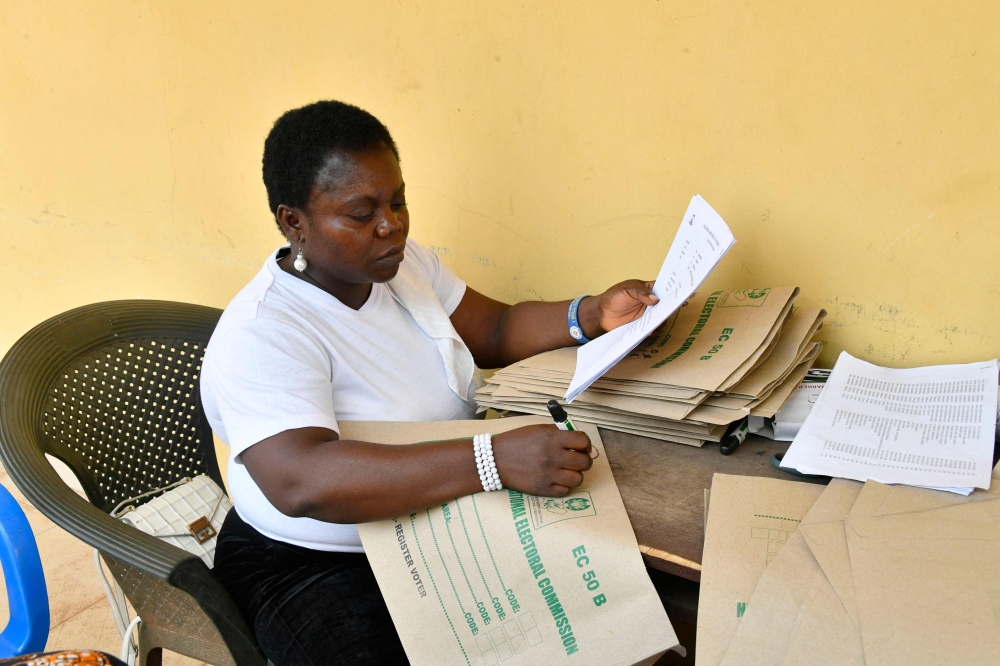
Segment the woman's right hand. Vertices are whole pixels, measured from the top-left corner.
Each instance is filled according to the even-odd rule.
[[[592,446],[588,435],[578,431],[562,431],[551,425],[536,425],[524,427],[493,435],[492,442],[494,457],[503,486],[533,495],[559,497],[567,495],[571,488],[581,485],[584,478],[583,473],[591,468],[592,462],[590,455]]]

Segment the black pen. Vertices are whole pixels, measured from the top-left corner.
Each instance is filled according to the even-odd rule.
[[[749,424],[747,416],[740,421],[733,424],[720,443],[720,452],[724,455],[729,455],[737,449],[738,447],[747,437]]]
[[[558,429],[568,431],[575,431],[577,430],[565,410],[556,400],[552,399],[547,402],[547,407]],[[591,458],[596,459],[600,454],[596,447],[592,447],[594,454]]]
[[[547,407],[558,429],[569,431],[577,431],[565,410],[556,400],[552,399],[547,402]]]

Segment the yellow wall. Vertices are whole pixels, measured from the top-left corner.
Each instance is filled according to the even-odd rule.
[[[390,126],[401,148],[415,238],[432,247],[472,286],[500,299],[557,299],[599,290],[620,278],[654,276],[690,196],[698,191],[724,216],[739,241],[712,278],[710,286],[800,285],[802,303],[828,308],[826,365],[844,348],[871,360],[896,366],[982,359],[1000,354],[997,307],[1000,286],[1000,2],[919,2],[724,0],[474,2],[393,0],[81,2],[0,0],[0,353],[36,322],[82,303],[119,298],[164,298],[224,306],[278,243],[258,171],[263,137],[281,111],[321,98],[336,97],[368,108]]]

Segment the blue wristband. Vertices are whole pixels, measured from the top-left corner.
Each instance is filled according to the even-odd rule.
[[[589,297],[589,295],[584,295],[573,300],[568,309],[568,319],[569,333],[580,345],[590,341],[584,334],[578,320],[578,308],[583,299]]]

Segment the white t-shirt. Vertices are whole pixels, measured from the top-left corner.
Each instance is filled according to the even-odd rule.
[[[351,309],[330,294],[280,269],[274,255],[227,307],[207,347],[201,375],[201,392],[206,415],[215,433],[230,446],[228,484],[237,512],[247,523],[270,538],[318,550],[364,552],[355,525],[327,523],[309,518],[293,518],[280,513],[266,498],[240,461],[240,453],[258,442],[286,430],[307,427],[323,427],[339,432],[338,420],[425,421],[475,418],[475,400],[465,401],[449,388],[443,358],[432,338],[425,334],[410,314],[390,294],[385,284],[374,284],[368,301],[358,310]],[[417,264],[450,317],[464,296],[466,285],[431,252],[408,239],[404,261]]]

